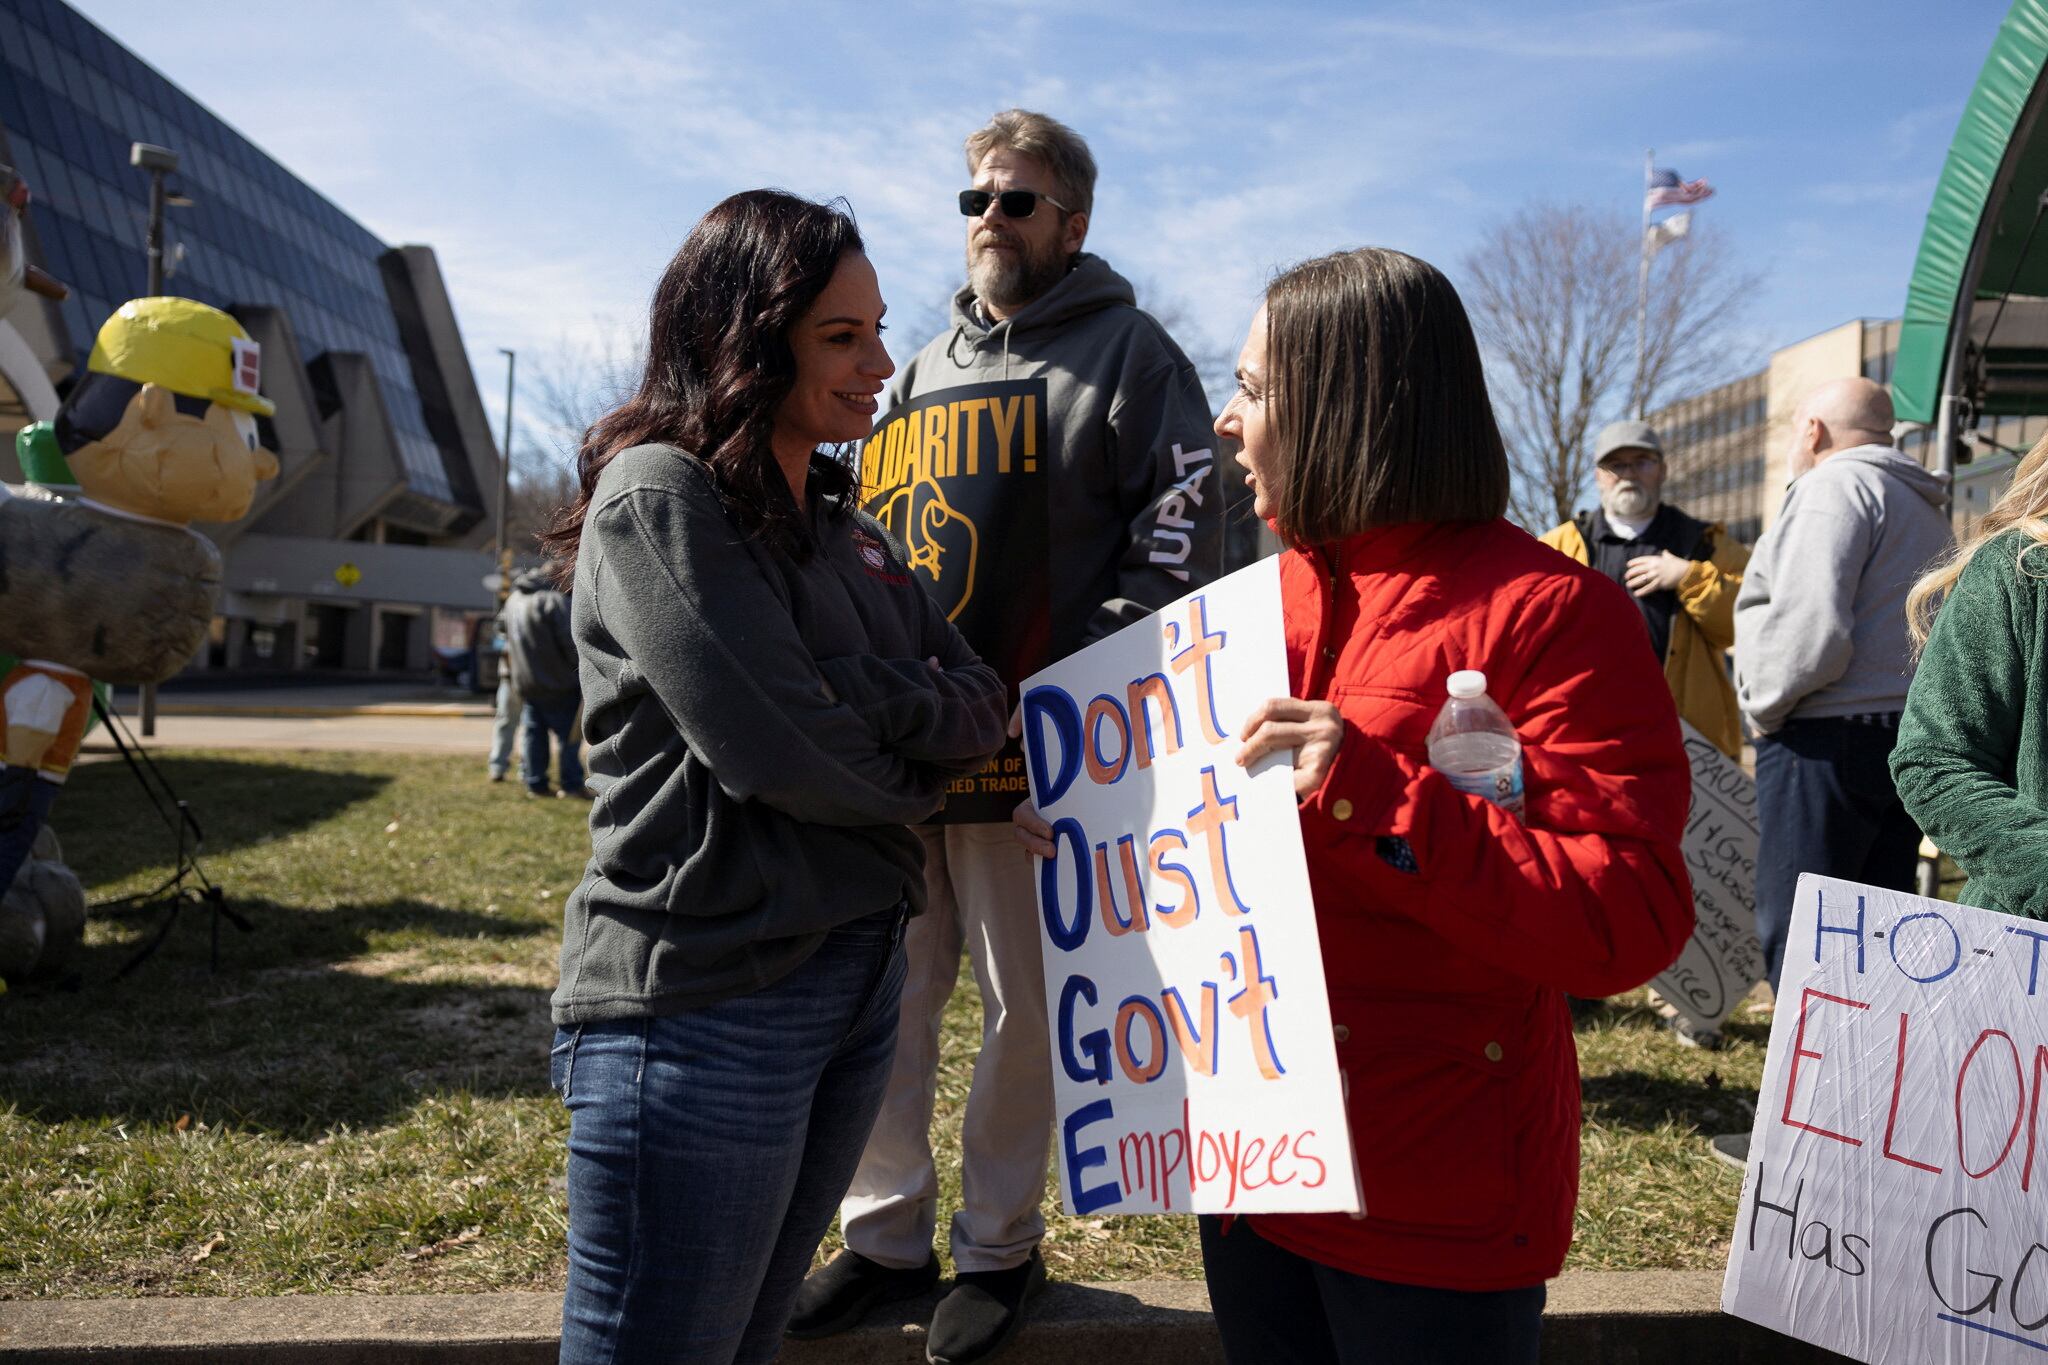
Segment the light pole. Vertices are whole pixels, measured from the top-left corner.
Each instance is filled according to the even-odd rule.
[[[499,566],[496,602],[501,617],[508,596],[512,569],[512,555],[508,540],[508,515],[509,473],[514,437],[513,416],[516,364],[516,350],[501,347],[498,351],[508,359],[504,426],[505,432],[501,454],[496,513],[496,534]]]
[[[167,199],[165,177],[178,169],[179,157],[174,150],[142,142],[133,142],[131,146],[131,165],[145,170],[151,178],[150,201],[146,241],[147,265],[147,297],[161,296],[163,289],[163,220]],[[140,690],[140,726],[142,737],[153,737],[155,732],[156,706],[156,688],[154,683],[145,683]],[[181,195],[178,202],[189,203]]]
[[[151,177],[150,202],[146,244],[148,266],[147,297],[161,296],[163,285],[163,220],[167,199],[165,177],[176,172],[179,165],[178,153],[170,149],[142,142],[131,144],[131,165],[145,170]]]

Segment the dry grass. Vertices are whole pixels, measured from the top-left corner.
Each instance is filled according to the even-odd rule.
[[[162,765],[208,826],[207,870],[258,923],[254,935],[224,932],[220,973],[207,971],[204,914],[189,908],[161,951],[123,982],[111,977],[154,922],[95,916],[75,983],[13,990],[0,1003],[0,1297],[428,1291],[559,1287],[563,1277],[565,1115],[546,1085],[547,996],[554,983],[561,900],[579,874],[587,845],[580,803],[524,801],[517,784],[485,785],[480,761],[395,755],[193,753]],[[1738,1021],[1724,1053],[1687,1052],[1664,1033],[1638,996],[1612,1003],[1579,1034],[1588,1101],[1584,1177],[1573,1265],[1620,1268],[1720,1266],[1740,1177],[1707,1155],[1706,1135],[1747,1125],[1762,1067],[1765,1022]],[[77,771],[53,819],[96,902],[153,885],[166,873],[169,840],[123,768],[95,763]],[[1178,1218],[1068,1218],[1052,1213],[1046,1252],[1063,1279],[1199,1276],[1192,1221]],[[958,1126],[980,1024],[972,977],[965,974],[947,1015],[939,1092],[940,1238],[959,1190]]]

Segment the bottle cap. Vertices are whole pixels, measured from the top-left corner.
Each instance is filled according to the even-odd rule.
[[[1487,688],[1487,677],[1482,671],[1472,670],[1463,670],[1451,674],[1447,680],[1446,687],[1450,696],[1457,699],[1470,699],[1484,695]]]

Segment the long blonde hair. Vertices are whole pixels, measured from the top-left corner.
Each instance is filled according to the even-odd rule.
[[[1925,646],[1936,612],[1978,550],[2007,530],[2019,530],[2032,541],[2017,556],[2020,571],[2048,578],[2048,571],[2029,570],[2026,559],[2037,549],[2048,546],[2048,437],[2044,437],[2015,465],[2010,485],[1974,528],[1969,538],[1940,560],[1917,581],[1907,599],[1908,623],[1916,653]]]

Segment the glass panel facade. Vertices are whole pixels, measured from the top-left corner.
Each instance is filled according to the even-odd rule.
[[[325,351],[361,352],[371,359],[411,490],[449,504],[468,501],[463,452],[442,450],[433,440],[378,266],[385,244],[59,0],[0,0],[0,138],[36,197],[32,213],[46,268],[73,288],[62,310],[82,366],[99,324],[122,302],[145,293],[149,176],[129,164],[129,143],[142,140],[177,150],[181,169],[170,181],[194,200],[190,207],[166,208],[167,292],[228,309],[244,305],[274,306],[289,315],[306,363]]]

